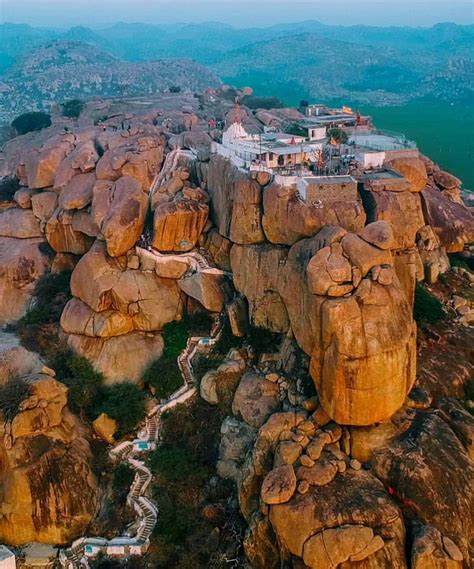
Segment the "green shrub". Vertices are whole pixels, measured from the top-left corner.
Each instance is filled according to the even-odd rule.
[[[112,485],[114,491],[118,494],[128,494],[129,489],[134,479],[135,475],[134,470],[126,463],[122,462],[117,465],[113,472]]]
[[[230,325],[227,318],[224,323],[222,328],[222,332],[218,341],[215,345],[212,352],[218,355],[226,356],[230,349],[241,346],[241,339],[234,336],[231,329]]]
[[[94,406],[94,413],[95,417],[99,416],[103,412],[113,419],[117,420],[118,428],[117,437],[120,437],[133,431],[139,423],[143,421],[146,415],[146,393],[136,385],[130,382],[124,382],[111,385],[104,385],[99,388],[98,397]]]
[[[337,127],[328,130],[327,135],[328,138],[333,139],[338,143],[341,144],[345,144],[348,140],[348,136],[346,132],[341,129]]]
[[[11,177],[0,180],[0,202],[12,202],[15,192],[20,188],[19,180],[15,177]]]
[[[62,115],[69,118],[77,119],[86,106],[86,103],[78,99],[74,99],[66,102],[62,104]]]
[[[270,109],[283,108],[284,104],[279,98],[275,97],[268,96],[264,96],[246,95],[241,99],[241,103],[249,108],[253,110],[260,109]]]
[[[280,338],[280,335],[263,328],[251,326],[247,334],[247,340],[254,350],[255,355],[257,358],[264,353],[272,353],[277,351]]]
[[[191,477],[196,478],[201,478],[207,476],[207,470],[204,466],[199,464],[187,448],[184,448],[177,445],[162,445],[151,455],[150,464],[152,469],[160,478],[160,482],[170,484],[177,482],[181,482]]]
[[[177,359],[186,346],[188,338],[188,334],[186,322],[183,321],[179,322],[172,322],[165,325],[163,332],[163,337],[165,346],[162,357],[152,362],[146,369],[142,376],[142,380],[145,385],[154,388],[156,396],[163,399],[168,397],[183,385],[183,379],[177,361]]]
[[[68,398],[69,406],[74,413],[80,414],[91,420],[95,419],[100,413],[96,413],[96,406],[101,393],[100,391],[104,380],[103,375],[95,370],[89,361],[85,358],[70,351],[56,353],[51,359],[50,363],[55,370],[58,376],[69,388]]]
[[[445,312],[442,303],[433,295],[417,282],[415,291],[414,310],[414,318],[419,326],[423,326],[427,324],[433,324],[445,318]]]
[[[163,331],[163,338],[165,346],[165,355],[170,358],[177,358],[187,345],[188,335],[187,325],[185,321],[175,321],[165,325]]]
[[[63,272],[61,273],[49,273],[42,276],[36,284],[35,288],[32,295],[34,301],[32,306],[25,316],[20,319],[16,325],[19,329],[34,325],[42,325],[54,323],[59,323],[60,318],[65,305],[71,298],[70,284],[71,272]]]
[[[153,361],[146,369],[142,376],[142,380],[145,385],[153,388],[156,396],[161,399],[166,399],[173,393],[183,385],[183,380],[176,358],[170,358],[164,354],[161,358]]]
[[[172,93],[180,93],[181,91],[181,87],[177,85],[172,85],[171,87],[170,85],[169,92]]]
[[[49,114],[42,112],[29,112],[21,115],[14,119],[11,125],[14,128],[18,134],[22,135],[34,131],[38,131],[51,126],[51,117]]]
[[[22,380],[18,378],[11,378],[8,382],[0,387],[0,409],[2,412],[5,420],[10,421],[13,419],[18,412],[20,404],[28,397],[29,391],[29,386]]]
[[[173,503],[169,499],[157,497],[157,503],[159,510],[159,516],[154,531],[154,535],[161,537],[166,544],[182,544],[193,526],[199,522],[194,515],[191,508]]]

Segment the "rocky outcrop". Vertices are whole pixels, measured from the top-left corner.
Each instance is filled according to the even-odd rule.
[[[389,486],[393,491],[423,523],[433,526],[445,536],[453,540],[461,550],[466,560],[472,559],[472,543],[473,521],[472,510],[473,498],[472,494],[474,470],[466,449],[448,424],[433,412],[418,412],[409,430],[385,447],[372,454],[372,462],[375,474]]]
[[[352,202],[342,201],[332,201],[326,204],[308,204],[300,199],[295,188],[273,184],[264,191],[263,208],[263,227],[267,240],[274,244],[291,245],[304,238],[313,236],[325,226],[330,225],[338,225],[349,231],[358,231],[364,227],[366,216],[361,202],[358,198]]]
[[[428,177],[425,164],[421,158],[411,157],[409,158],[405,157],[403,158],[398,158],[385,163],[385,166],[401,174],[410,184],[410,192],[420,192],[428,185]]]
[[[43,252],[44,241],[40,238],[34,239],[19,239],[4,237],[0,237],[0,295],[1,301],[0,324],[9,323],[21,317],[25,312],[36,283],[39,279],[49,268],[51,264],[51,258]]]
[[[108,254],[113,257],[118,257],[125,254],[136,243],[143,231],[148,205],[147,196],[137,180],[130,176],[123,176],[110,189],[110,206],[100,225],[101,232],[106,242]]]
[[[282,269],[289,251],[285,248],[264,244],[247,246],[235,245],[231,248],[230,261],[233,277],[234,285],[238,291],[245,295],[249,303],[249,314],[251,323],[256,326],[266,328],[276,332],[287,332],[289,325],[287,309],[279,293],[279,282],[281,278]]]
[[[209,165],[208,190],[212,201],[211,218],[222,236],[238,244],[262,243],[265,239],[262,226],[262,214],[261,210],[262,194],[262,188],[256,180],[249,179],[248,175],[236,167],[228,160],[220,156],[212,156]]]
[[[134,139],[122,139],[121,144],[110,148],[100,159],[97,164],[96,171],[97,178],[103,180],[117,181],[122,177],[131,177],[135,179],[143,191],[148,192],[154,177],[158,171],[163,159],[163,146],[160,138],[149,136],[139,136]]]
[[[426,188],[421,194],[426,223],[430,225],[439,239],[441,245],[445,247],[448,252],[462,251],[465,243],[470,243],[474,241],[474,217],[471,211],[463,205],[452,201],[442,194],[444,193],[432,188]]]
[[[410,307],[394,273],[392,257],[389,251],[374,246],[353,234],[347,234],[340,228],[327,228],[312,239],[302,240],[291,248],[283,271],[280,292],[287,308],[293,331],[300,346],[311,358],[311,374],[315,382],[322,405],[331,418],[342,424],[367,425],[390,417],[402,404],[415,379],[415,330]]]
[[[105,242],[96,241],[93,247],[77,264],[71,277],[71,290],[74,297],[66,306],[61,317],[61,328],[68,336],[68,343],[74,350],[88,358],[110,381],[117,381],[127,379],[138,381],[142,372],[151,360],[160,357],[163,347],[160,331],[166,323],[181,318],[183,303],[176,279],[159,277],[145,255],[142,265],[138,255],[111,257],[107,254]]]
[[[86,529],[94,516],[98,501],[97,481],[90,467],[92,456],[88,443],[82,436],[82,430],[77,420],[67,408],[67,388],[51,376],[36,372],[33,365],[29,372],[34,371],[32,375],[23,376],[29,387],[28,395],[21,403],[19,409],[12,418],[2,420],[0,429],[3,443],[0,453],[2,490],[0,508],[0,540],[13,545],[20,545],[34,541],[54,544],[65,543],[81,535]]]
[[[176,201],[159,205],[156,209],[154,215],[154,220],[153,247],[160,251],[167,252],[186,252],[192,250],[195,246],[205,227],[208,219],[209,207],[205,204],[194,201]]]

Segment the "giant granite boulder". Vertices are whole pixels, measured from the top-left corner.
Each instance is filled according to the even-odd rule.
[[[391,254],[382,241],[377,246],[367,241],[367,235],[346,234],[342,228],[328,227],[311,239],[302,240],[291,248],[282,274],[280,293],[286,305],[293,331],[300,346],[311,358],[311,374],[315,382],[321,403],[328,415],[340,424],[367,425],[388,418],[400,408],[415,379],[415,341],[416,327],[412,319],[411,308],[394,272]],[[390,231],[382,232],[390,242],[392,238]]]
[[[33,360],[29,375],[23,376],[29,387],[29,392],[14,415],[2,418],[0,430],[3,442],[0,452],[2,493],[0,499],[0,540],[11,545],[22,545],[33,541],[52,544],[64,544],[84,534],[96,512],[99,495],[97,481],[91,467],[92,454],[87,441],[83,438],[82,429],[77,418],[72,415],[67,406],[67,387],[52,377],[36,371],[37,365]]]

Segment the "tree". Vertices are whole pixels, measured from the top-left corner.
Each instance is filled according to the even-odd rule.
[[[241,101],[242,104],[253,110],[258,109],[270,109],[283,108],[284,105],[282,101],[276,97],[269,97],[261,96],[247,95],[242,98]]]
[[[29,132],[38,131],[51,126],[51,117],[49,114],[42,112],[29,112],[21,115],[14,119],[11,125],[20,136]]]
[[[177,85],[174,85],[169,88],[170,93],[180,93],[181,91],[181,87]]]
[[[77,119],[86,106],[86,103],[78,99],[74,99],[66,102],[62,104],[62,112],[63,116],[70,118]]]
[[[339,128],[335,127],[328,130],[327,135],[329,139],[333,139],[339,144],[345,144],[348,140],[348,136],[346,132]]]

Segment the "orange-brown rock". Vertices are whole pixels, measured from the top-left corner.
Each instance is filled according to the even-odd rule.
[[[139,383],[146,367],[154,360],[160,358],[163,352],[163,341],[161,335],[139,332],[133,332],[129,334],[107,338],[94,338],[82,335],[69,335],[67,341],[69,347],[92,362],[94,368],[104,374],[108,383],[120,382],[129,380]]]
[[[99,158],[99,156],[93,140],[85,140],[77,145],[60,164],[54,174],[54,189],[61,191],[76,175],[83,173],[90,172],[94,169]]]
[[[116,181],[123,176],[132,177],[138,182],[142,190],[148,192],[152,181],[158,170],[162,162],[163,156],[163,149],[161,139],[154,137],[144,137],[129,141],[122,139],[123,145],[107,150],[97,163],[96,170],[96,175],[98,179]]]
[[[61,328],[67,334],[77,334],[95,337],[104,338],[118,336],[132,332],[134,328],[132,316],[113,310],[107,310],[100,312],[95,312],[87,305],[77,298],[73,298],[66,305],[61,316]]]
[[[93,190],[94,184],[96,180],[94,173],[86,173],[75,176],[63,189],[60,194],[58,204],[60,208],[69,210],[74,209],[82,209],[87,206],[92,202]]]
[[[110,256],[117,257],[125,254],[137,241],[142,233],[148,206],[148,202],[147,195],[143,192],[138,180],[129,176],[124,176],[119,179],[111,190],[112,196],[110,208],[102,221],[100,228],[107,245],[107,251]]]
[[[86,253],[90,248],[94,240],[87,235],[74,229],[72,223],[72,214],[61,210],[58,208],[46,224],[46,229],[45,234],[48,242],[53,250],[59,253],[70,253],[78,255]]]
[[[225,277],[220,270],[211,268],[205,269],[186,275],[177,281],[180,289],[188,296],[196,300],[207,310],[211,312],[221,312],[224,307],[225,303],[230,297],[231,293],[231,289]]]
[[[42,238],[30,239],[19,239],[0,237],[0,324],[4,324],[18,319],[24,314],[37,280],[50,268],[51,260],[40,248],[45,242]]]
[[[72,150],[72,145],[68,142],[63,142],[57,136],[48,141],[39,149],[35,148],[28,152],[20,163],[24,165],[24,174],[27,184],[30,189],[39,189],[49,187],[53,185],[57,171],[61,163]]]
[[[77,420],[67,408],[67,387],[47,375],[36,374],[26,378],[30,386],[28,398],[21,403],[19,410],[10,423],[2,421],[1,434],[5,443],[0,449],[2,493],[0,499],[0,540],[13,545],[35,542],[60,544],[69,542],[85,532],[95,513],[98,501],[98,485],[90,466],[92,455],[88,443],[81,435],[82,430]]]
[[[92,422],[92,426],[97,435],[109,444],[113,444],[115,441],[114,436],[118,429],[118,425],[116,421],[108,416],[106,413],[102,413]]]
[[[428,177],[425,164],[421,158],[412,157],[406,158],[397,158],[386,163],[385,166],[394,170],[406,178],[410,184],[410,192],[420,192],[425,188],[428,182]]]
[[[458,187],[461,187],[462,183],[458,178],[447,172],[443,171],[438,171],[433,174],[433,178],[435,182],[441,189],[446,190],[452,190]]]
[[[290,553],[297,559],[304,559],[305,566],[314,569],[329,569],[350,560],[355,561],[365,560],[363,566],[368,568],[389,567],[406,568],[404,546],[405,534],[401,512],[385,491],[383,485],[371,474],[360,471],[347,470],[344,474],[339,474],[327,485],[312,488],[305,494],[295,493],[287,503],[271,505],[269,517],[281,549]]]
[[[343,298],[329,298],[333,291],[328,287],[326,297],[322,293],[324,288],[315,288],[325,273],[329,279],[328,264],[331,250],[326,246],[327,253],[318,269],[311,264],[326,250],[319,248],[322,243],[316,238],[301,241],[291,248],[279,284],[279,290],[286,306],[295,336],[301,348],[311,356],[311,374],[316,384],[321,405],[329,416],[340,424],[367,425],[388,418],[400,408],[415,379],[415,327],[408,302],[397,280],[387,279],[383,270],[371,271],[371,278],[362,279],[352,293]],[[392,273],[390,253],[369,245],[353,234],[346,234],[341,242],[348,258],[363,274],[380,262],[379,255],[385,255],[384,260]],[[343,246],[355,238],[369,248],[361,257],[359,248]],[[312,294],[310,290],[315,290],[321,294]],[[331,249],[339,243],[331,243]]]
[[[366,219],[365,212],[359,199],[349,203],[344,201],[322,204],[321,207],[306,203],[299,198],[295,188],[280,186],[272,183],[264,192],[263,207],[264,212],[263,219],[263,229],[268,240],[273,244],[291,245],[303,238],[313,236],[326,225],[338,225],[349,231],[357,231],[363,229]]]
[[[284,303],[279,293],[279,283],[281,276],[281,271],[288,253],[287,248],[261,244],[246,246],[234,245],[231,250],[230,260],[233,276],[234,285],[238,291],[245,295],[249,303],[249,316],[253,325],[266,328],[276,332],[286,332],[289,326],[288,313]]]
[[[425,225],[421,203],[420,194],[407,191],[372,191],[365,189],[361,190],[368,221],[373,222],[383,220],[387,222],[391,225],[393,231],[394,237],[393,249],[403,250],[413,247],[415,243],[418,230]]]
[[[22,239],[26,239],[42,237],[42,234],[39,222],[31,210],[23,209],[19,207],[14,207],[12,208],[4,209],[0,210],[0,237],[6,237]]]
[[[32,196],[31,201],[32,211],[36,218],[43,222],[47,222],[51,218],[55,211],[57,207],[58,199],[58,193],[51,191],[43,191]]]
[[[176,201],[160,205],[156,209],[154,215],[154,220],[153,247],[164,252],[184,252],[189,251],[194,248],[198,240],[206,225],[209,213],[209,207],[205,204],[194,201]]]
[[[432,188],[428,188],[421,193],[427,225],[430,225],[438,237],[441,245],[445,247],[448,252],[462,251],[465,243],[472,243],[474,240],[474,216],[470,209],[449,199],[440,192]]]
[[[228,160],[215,154],[210,160],[209,167],[208,189],[212,202],[211,218],[217,227],[220,234],[235,243],[242,244],[262,243],[265,238],[262,227],[262,214],[261,209],[262,189],[256,180],[249,179],[247,174],[241,171]]]
[[[96,312],[100,312],[111,308],[113,301],[112,289],[116,286],[123,270],[125,270],[125,258],[113,258],[107,255],[105,243],[100,241],[96,241],[88,253],[81,258],[74,271],[71,278],[71,291],[74,297],[78,298],[88,305]]]

